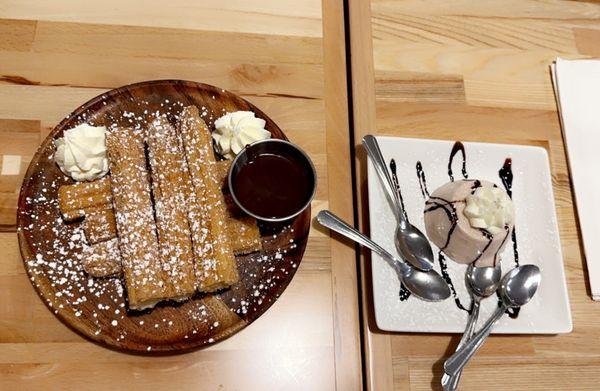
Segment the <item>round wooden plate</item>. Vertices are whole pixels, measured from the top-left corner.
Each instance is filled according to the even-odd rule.
[[[240,280],[235,286],[216,294],[199,294],[191,300],[180,304],[164,303],[151,310],[137,312],[127,311],[126,294],[119,279],[94,279],[87,276],[82,269],[80,258],[82,235],[81,223],[64,223],[60,217],[57,198],[59,186],[73,182],[61,173],[52,158],[54,151],[53,140],[62,136],[63,131],[83,122],[100,125],[144,126],[154,112],[166,113],[172,121],[182,108],[189,105],[197,105],[209,126],[226,111],[251,110],[266,121],[266,127],[275,138],[287,139],[279,127],[264,113],[247,101],[229,92],[208,85],[187,81],[165,80],[139,83],[112,90],[87,102],[64,119],[41,144],[28,169],[20,193],[18,211],[18,238],[25,266],[33,285],[47,306],[65,323],[90,339],[118,349],[139,352],[179,352],[207,345],[229,337],[255,320],[273,304],[289,283],[298,267],[305,249],[310,225],[310,208],[293,220],[282,225],[259,225],[263,242],[263,252],[236,257]]]

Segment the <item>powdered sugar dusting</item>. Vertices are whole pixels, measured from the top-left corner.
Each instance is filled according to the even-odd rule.
[[[31,256],[25,263],[32,284],[44,293],[43,298],[50,310],[63,317],[92,325],[91,336],[121,346],[131,343],[147,352],[170,349],[161,344],[166,334],[175,335],[182,340],[192,340],[212,343],[220,339],[233,324],[219,318],[207,307],[201,295],[179,305],[159,305],[151,311],[133,312],[127,309],[127,293],[120,278],[90,278],[83,269],[83,252],[86,246],[86,238],[81,221],[65,222],[59,212],[57,193],[60,186],[73,182],[59,172],[52,159],[53,148],[50,142],[42,149],[41,159],[36,165],[38,170],[26,179],[19,212],[19,231],[29,245]],[[232,314],[251,321],[260,315],[276,298],[290,279],[297,265],[291,260],[304,248],[289,240],[296,235],[291,231],[308,232],[307,222],[296,221],[294,226],[271,232],[267,228],[263,235],[263,251],[235,258],[243,282],[214,295],[229,307]],[[96,126],[105,125],[111,132],[122,126],[129,126],[131,134],[145,137],[148,124],[158,117],[166,117],[173,123],[187,104],[172,98],[164,99],[159,103],[131,97],[127,110],[101,102],[78,114],[69,116],[72,121],[67,128],[83,121]],[[198,106],[202,118],[211,129],[214,119],[222,115],[224,110],[210,94],[206,101]],[[236,110],[249,109],[236,106]]]

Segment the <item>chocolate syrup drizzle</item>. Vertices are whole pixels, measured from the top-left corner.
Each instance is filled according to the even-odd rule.
[[[427,186],[425,175],[420,161],[417,161],[416,166],[417,176],[418,176],[421,192],[424,198],[428,198],[430,195]]]
[[[448,272],[448,266],[443,251],[449,244],[453,233],[458,223],[458,216],[455,204],[466,202],[463,200],[449,201],[440,197],[431,197],[427,186],[426,177],[421,162],[417,160],[416,167],[416,171],[422,195],[426,201],[426,205],[425,214],[441,208],[446,214],[451,223],[451,227],[444,245],[438,252],[438,262],[440,266],[441,274],[444,279],[449,286],[456,304],[458,308],[470,313],[472,309],[472,303],[470,308],[466,308],[461,302],[458,296],[453,282]],[[448,164],[448,174],[450,181],[454,182],[454,175],[452,167],[455,156],[460,152],[462,156],[462,161],[461,172],[464,179],[469,181],[466,166],[466,154],[464,146],[461,142],[455,142],[451,151]],[[508,194],[512,199],[512,186],[513,176],[511,159],[507,158],[499,172],[500,178]],[[390,163],[390,168],[392,172],[392,177],[403,206],[403,201],[396,170],[396,164],[393,159]],[[514,256],[516,266],[519,266],[519,259],[516,235],[516,231],[513,227],[512,233],[512,237]],[[489,240],[487,244],[473,261],[477,261],[492,243],[492,235],[482,228],[481,233]],[[411,294],[402,284],[399,295],[401,301],[407,300]],[[507,240],[510,232],[507,225],[506,234],[502,243],[494,255],[494,265],[496,265],[499,250]],[[508,315],[513,319],[518,317],[519,309],[507,309]],[[472,180],[473,184],[471,193],[473,194],[477,188],[481,187],[481,182],[478,180]]]
[[[499,171],[499,176],[506,191],[510,198],[512,199],[512,184],[513,180],[512,163],[512,158],[506,158],[503,166]],[[519,257],[517,241],[516,232],[516,227],[513,227],[511,239],[512,239],[515,267],[519,267]],[[509,308],[506,312],[509,316],[509,317],[514,319],[518,317],[520,308]]]
[[[487,240],[488,238],[488,242],[483,249],[477,256],[474,260],[473,262],[475,262],[479,260],[483,254],[488,249],[491,244],[493,239],[493,235],[486,230],[484,229],[478,229]],[[495,262],[496,256],[495,254],[494,261],[494,265],[495,267]]]
[[[390,164],[390,168],[392,175],[392,179],[394,183],[395,188],[398,194],[402,208],[403,214],[407,222],[409,221],[404,205],[402,194],[397,175],[397,169],[395,160],[391,158]],[[400,301],[405,301],[411,296],[411,292],[410,292],[401,281],[401,285],[399,293],[399,297]]]
[[[407,222],[408,221],[408,217],[404,206],[404,202],[402,194],[397,175],[397,169],[395,159],[391,159],[390,164],[390,168],[392,175],[392,179],[401,204],[403,215]]]
[[[442,252],[449,244],[453,233],[458,223],[458,217],[455,204],[465,202],[463,201],[452,201],[439,197],[431,197],[427,187],[426,178],[420,160],[416,165],[416,169],[423,197],[426,199],[426,208],[424,214],[441,208],[446,214],[451,223],[451,227],[444,245],[438,252],[438,260],[442,277],[446,282],[450,288],[455,302],[458,308],[470,313],[473,307],[467,308],[463,305],[458,296],[453,282],[448,272],[448,266],[445,258]],[[468,175],[466,171],[466,157],[463,144],[457,142],[452,149],[448,165],[448,174],[451,181],[454,181],[452,170],[452,166],[453,160],[458,151],[462,151],[463,162],[462,165],[462,173],[464,178],[467,179]],[[474,181],[474,185],[480,186],[480,181]]]
[[[457,141],[453,146],[450,155],[448,165],[448,174],[451,182],[455,181],[454,180],[452,165],[455,155],[460,151],[462,155],[463,159],[462,164],[462,174],[465,180],[468,178],[466,167],[466,155],[464,146],[461,142]]]
[[[510,198],[512,199],[512,184],[513,180],[512,163],[512,158],[506,158],[503,167],[499,171],[499,176],[506,191]],[[515,264],[517,268],[519,265],[519,256],[517,243],[516,232],[516,228],[513,228],[512,235],[513,248]]]

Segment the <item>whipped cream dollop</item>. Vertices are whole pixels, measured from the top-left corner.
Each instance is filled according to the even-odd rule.
[[[508,195],[502,188],[484,186],[476,189],[474,193],[466,197],[466,206],[463,212],[468,219],[470,224],[473,228],[484,229],[493,235],[505,230],[508,227],[512,227],[514,223],[514,207],[512,201]]]
[[[108,161],[106,153],[106,145],[105,140],[106,130],[105,126],[97,127],[84,123],[77,126],[64,132],[64,137],[55,140],[56,151],[54,155],[54,159],[62,172],[77,181],[91,181],[105,175],[108,171]]]
[[[212,134],[215,144],[216,151],[224,157],[228,159],[232,159],[247,145],[263,139],[267,139],[271,137],[271,133],[265,129],[266,120],[255,117],[254,113],[250,111],[236,111],[224,115],[215,121],[215,130]]]

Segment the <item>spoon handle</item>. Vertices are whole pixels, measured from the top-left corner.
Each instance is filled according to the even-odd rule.
[[[460,350],[472,337],[475,331],[475,329],[479,315],[480,303],[481,298],[476,297],[473,302],[473,306],[471,314],[463,336],[460,341],[458,346],[456,350]]]
[[[394,257],[387,251],[362,233],[350,226],[331,212],[327,210],[323,210],[318,213],[316,217],[317,221],[322,225],[356,242],[370,249],[402,271],[408,267],[404,262]]]
[[[496,323],[501,319],[507,307],[505,305],[501,305],[492,315],[479,332],[478,332],[460,349],[447,359],[444,365],[444,369],[447,374],[451,376],[456,376],[464,367],[473,356],[483,345],[487,337],[488,337]]]
[[[402,206],[398,193],[395,188],[393,181],[378,143],[375,137],[371,135],[365,135],[362,141],[369,157],[372,161],[375,169],[383,185],[385,191],[389,199],[395,207],[395,212],[400,223],[405,224],[406,223]]]
[[[480,303],[481,297],[475,296],[473,300],[473,305],[471,313],[469,317],[468,322],[462,337],[455,351],[459,351],[473,336],[479,315]],[[453,376],[446,373],[442,376],[442,386],[445,391],[453,391],[457,389],[461,376],[462,370],[460,370]]]

